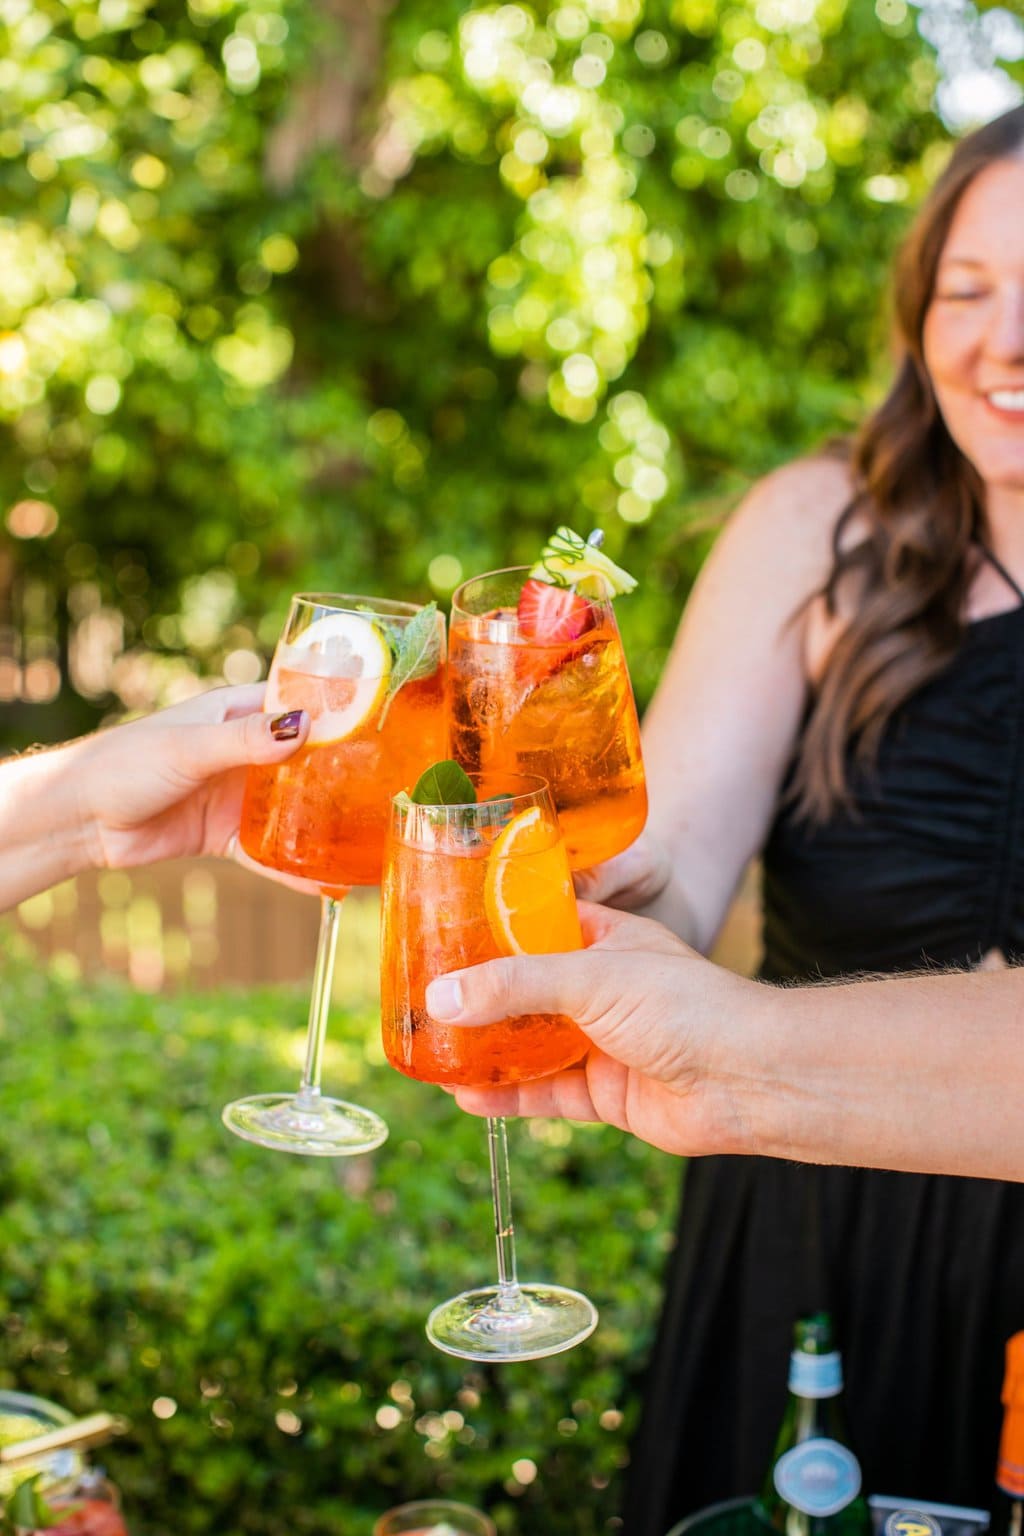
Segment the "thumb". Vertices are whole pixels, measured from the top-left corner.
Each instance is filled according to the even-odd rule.
[[[666,1080],[675,1073],[680,1014],[693,979],[682,970],[706,963],[685,953],[589,949],[566,954],[503,958],[438,978],[427,987],[427,1012],[438,1021],[474,1027],[529,1013],[569,1015],[601,1050],[628,1066]]]
[[[310,720],[305,711],[295,711],[288,714],[273,716],[257,712],[215,723],[178,727],[175,732],[175,764],[181,774],[197,782],[231,769],[258,764],[271,764],[287,760],[303,745],[309,735]]]

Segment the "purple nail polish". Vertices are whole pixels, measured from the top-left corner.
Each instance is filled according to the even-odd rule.
[[[283,714],[271,720],[270,725],[271,734],[278,741],[293,740],[299,733],[303,712],[299,710]]]

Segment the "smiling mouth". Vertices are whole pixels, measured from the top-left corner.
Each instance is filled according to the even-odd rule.
[[[1005,388],[988,391],[984,397],[988,403],[996,409],[1005,412],[1024,415],[1024,387],[1019,388]]]

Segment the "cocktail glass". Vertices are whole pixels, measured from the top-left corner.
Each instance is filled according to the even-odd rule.
[[[464,1504],[445,1500],[417,1500],[394,1508],[380,1516],[374,1526],[373,1536],[496,1536],[495,1526],[488,1516]]]
[[[450,1086],[502,1085],[547,1076],[583,1058],[589,1042],[571,1019],[557,1015],[521,1014],[487,1026],[464,1028],[432,1020],[425,1007],[425,987],[437,975],[503,955],[571,951],[583,946],[569,863],[547,782],[534,776],[474,774],[477,803],[461,805],[419,805],[400,795],[394,801],[382,890],[382,1011],[384,1052],[392,1066],[417,1080]],[[435,1307],[427,1323],[428,1338],[446,1353],[473,1360],[504,1361],[538,1358],[564,1351],[585,1339],[595,1328],[598,1314],[588,1299],[577,1291],[546,1283],[518,1283],[505,1119],[489,1119],[487,1125],[498,1271],[498,1285],[471,1290]]]
[[[549,780],[573,870],[589,868],[629,846],[646,820],[647,802],[637,714],[623,649],[611,601],[588,599],[571,626],[578,634],[547,639],[522,622],[519,601],[530,571],[524,567],[491,572],[466,581],[453,594],[449,646],[449,726],[451,755],[468,771],[534,773]]]
[[[444,619],[434,608],[362,596],[303,594],[295,596],[271,667],[264,709],[271,713],[307,710],[313,723],[307,743],[283,765],[254,767],[248,771],[240,828],[240,845],[257,862],[316,883],[322,892],[321,918],[302,1078],[298,1091],[252,1095],[225,1106],[222,1120],[235,1134],[269,1148],[307,1155],[340,1156],[371,1151],[387,1138],[387,1126],[376,1113],[321,1093],[321,1072],[342,899],[351,886],[378,884],[391,797],[445,751],[444,688]]]

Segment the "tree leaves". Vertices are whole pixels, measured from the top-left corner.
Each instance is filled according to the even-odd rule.
[[[78,7],[30,2],[27,25],[0,26],[0,50],[11,65],[0,100],[0,135],[26,148],[5,160],[5,259],[12,276],[0,296],[0,507],[41,500],[60,512],[55,533],[14,543],[15,585],[39,584],[55,622],[30,644],[69,648],[81,617],[64,601],[67,590],[116,611],[132,663],[89,683],[97,714],[116,708],[122,670],[137,708],[155,702],[182,671],[215,677],[264,662],[290,590],[385,591],[415,599],[449,590],[444,573],[529,563],[552,525],[578,516],[605,529],[608,555],[644,576],[643,596],[621,614],[639,699],[649,697],[702,549],[694,539],[754,475],[856,422],[879,382],[872,371],[890,251],[940,163],[946,134],[935,111],[936,57],[907,12],[897,26],[871,5],[817,5],[797,36],[762,21],[756,7],[648,0],[611,22],[580,8],[496,12],[481,0],[441,14],[429,0],[402,0],[385,21],[388,46],[365,54],[367,117],[347,152],[267,186],[268,165],[281,166],[281,122],[294,123],[315,93],[324,58],[315,7],[265,0],[257,25],[236,0],[212,7],[200,26],[187,7],[139,5],[139,26],[87,5],[89,30],[77,30]],[[90,722],[15,713],[7,741],[78,735]],[[504,26],[498,76],[474,74],[472,35]],[[48,151],[53,122],[65,122],[79,150]],[[203,610],[213,581],[224,593],[214,621]],[[406,145],[398,161],[371,146]],[[522,92],[540,69],[549,84]]]

